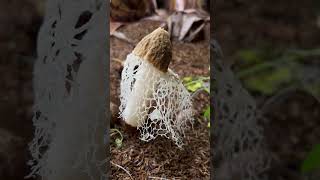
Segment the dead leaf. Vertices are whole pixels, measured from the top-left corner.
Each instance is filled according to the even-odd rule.
[[[111,21],[110,24],[110,34],[113,34],[117,29],[123,25],[125,24],[121,22],[119,22]]]
[[[185,39],[187,42],[191,42],[192,40],[196,38],[196,37],[205,26],[205,23],[203,23],[194,31],[190,32],[189,36]]]
[[[135,44],[133,40],[127,37],[124,33],[116,31],[112,33],[111,36],[113,36],[126,42],[133,45],[134,44]]]
[[[182,41],[185,37],[191,28],[194,23],[198,21],[202,20],[202,19],[194,14],[184,14],[183,18],[183,22],[179,36],[179,40]]]
[[[167,20],[168,27],[168,31],[171,37],[173,37],[177,38],[181,41],[187,41],[189,42],[195,39],[200,32],[204,29],[205,23],[209,20],[210,20],[208,15],[206,15],[203,13],[196,10],[192,11],[188,11],[188,13],[182,12],[174,12]]]
[[[110,36],[112,36],[124,41],[130,44],[134,44],[134,41],[127,37],[124,33],[120,32],[117,31],[117,29],[126,24],[128,23],[119,22],[115,21],[111,21],[110,24]]]
[[[179,36],[181,29],[183,21],[183,13],[181,12],[176,12],[174,13],[169,17],[167,21],[168,25],[168,31],[170,35],[170,36],[175,37],[179,37]]]

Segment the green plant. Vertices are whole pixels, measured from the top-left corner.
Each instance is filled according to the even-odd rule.
[[[188,76],[183,78],[183,82],[186,88],[191,92],[196,92],[198,90],[204,90],[208,93],[210,93],[209,88],[209,83],[210,77],[192,77]]]
[[[320,144],[316,144],[303,162],[301,168],[302,173],[306,173],[311,172],[317,169],[320,169]]]
[[[320,97],[320,82],[318,79],[320,73],[315,73],[318,67],[314,66],[311,60],[320,57],[320,49],[298,50],[288,50],[280,53],[275,51],[269,51],[269,55],[267,55],[266,51],[262,49],[244,49],[246,50],[241,50],[236,54],[236,58],[240,60],[236,65],[235,69],[238,78],[240,78],[248,89],[261,93],[265,95],[270,95],[281,89],[285,89],[292,86],[296,87],[300,87],[316,97]],[[316,144],[307,155],[301,165],[300,169],[303,174],[308,174],[320,169],[320,144]]]
[[[208,128],[210,128],[210,106],[207,106],[207,107],[204,112],[203,117],[208,120]]]
[[[208,93],[210,94],[210,89],[209,91],[210,82],[209,84],[210,78],[211,77],[192,77],[188,76],[183,78],[183,82],[186,88],[191,92],[195,93],[201,90],[203,90]],[[210,106],[207,106],[203,113],[203,117],[208,121],[208,126],[210,129]]]
[[[117,134],[121,135],[120,136],[120,138],[115,138],[115,141],[114,142],[117,148],[120,148],[122,146],[123,140],[123,136],[121,132],[117,129],[113,128],[114,129],[110,129],[110,135],[111,137]]]
[[[259,92],[266,95],[270,95],[277,91],[281,89],[289,86],[303,84],[306,90],[317,96],[320,95],[316,87],[317,87],[316,83],[311,84],[305,81],[305,78],[311,78],[306,76],[306,71],[309,72],[309,68],[313,66],[305,63],[307,59],[320,56],[320,49],[300,50],[287,50],[280,53],[276,51],[275,52],[268,50],[244,49],[246,50],[241,50],[237,53],[235,58],[239,59],[240,63],[236,67],[236,71],[237,77],[241,79],[249,90]],[[317,79],[317,75],[314,75],[313,79]]]

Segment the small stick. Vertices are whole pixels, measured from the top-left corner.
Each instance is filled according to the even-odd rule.
[[[123,170],[129,175],[132,180],[134,180],[132,176],[128,170],[127,170],[123,167],[119,165],[114,163],[111,161],[110,162],[111,164]]]
[[[166,180],[170,180],[165,178],[159,177],[154,177],[150,176],[147,178],[154,179]]]
[[[117,62],[121,64],[121,66],[124,66],[124,62],[120,59],[116,58],[113,58],[112,60]]]
[[[134,44],[135,44],[133,40],[128,38],[125,34],[121,32],[116,32],[116,31],[110,34],[110,36],[112,36],[126,42],[132,46],[134,46]]]
[[[191,94],[192,99],[193,98],[197,96],[200,92],[204,90],[204,88],[200,88],[198,89],[194,92]]]

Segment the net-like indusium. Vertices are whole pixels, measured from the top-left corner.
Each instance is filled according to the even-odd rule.
[[[122,73],[121,87],[120,102],[121,100],[120,111],[120,116],[130,125],[138,128],[141,136],[141,140],[146,141],[154,140],[158,136],[163,136],[174,141],[180,148],[183,144],[182,140],[185,135],[185,131],[193,122],[193,115],[191,97],[189,93],[183,85],[176,74],[171,71],[165,72],[160,71],[147,61],[141,59],[132,53],[127,56]]]

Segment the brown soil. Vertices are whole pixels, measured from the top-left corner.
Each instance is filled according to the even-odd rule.
[[[139,140],[139,133],[137,130],[131,131],[127,131],[121,124],[119,119],[113,121],[110,127],[119,129],[124,136],[123,147],[117,148],[114,143],[111,144],[111,175],[112,179],[131,179],[126,172],[115,165],[116,164],[128,170],[134,179],[150,179],[153,177],[184,179],[209,179],[209,130],[203,116],[204,109],[209,103],[209,96],[205,93],[201,93],[194,98],[194,106],[196,110],[196,114],[195,123],[193,129],[187,132],[183,149],[179,149],[171,140],[163,138],[158,138],[155,140],[147,143]],[[184,43],[173,40],[173,59],[169,67],[182,77],[187,76],[209,76],[209,40],[204,40],[192,43]],[[126,56],[133,50],[134,46],[127,43],[116,38],[112,37],[110,41],[110,54],[111,60],[110,71],[110,78],[111,100],[114,104],[119,105],[119,89],[120,75],[122,68],[121,63],[111,59],[124,60]],[[124,33],[129,38],[134,40],[135,44],[139,41],[146,35],[158,27],[160,23],[152,21],[142,21],[126,25],[120,28],[119,31]],[[115,137],[111,137],[111,143],[114,142]]]

